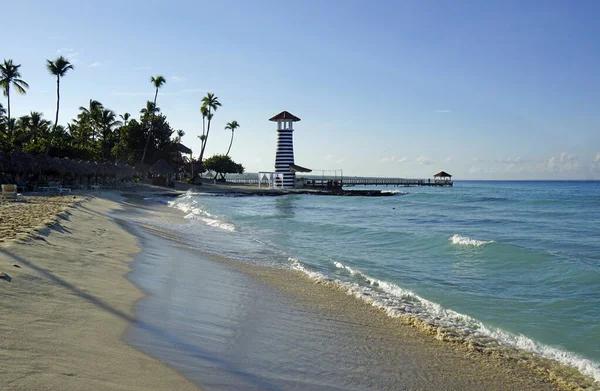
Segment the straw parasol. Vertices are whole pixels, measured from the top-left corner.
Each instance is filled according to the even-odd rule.
[[[174,174],[176,171],[163,159],[162,159],[158,161],[150,168],[150,173],[157,175],[161,175]]]

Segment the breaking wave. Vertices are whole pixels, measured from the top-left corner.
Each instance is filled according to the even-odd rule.
[[[537,342],[521,334],[517,335],[501,329],[488,326],[469,316],[443,307],[395,284],[377,279],[337,261],[332,261],[336,268],[349,273],[348,280],[344,281],[330,277],[320,272],[311,270],[298,259],[289,258],[292,269],[302,272],[315,281],[332,283],[354,296],[377,308],[384,310],[388,316],[395,318],[408,318],[413,320],[409,323],[433,332],[438,339],[453,341],[461,341],[482,350],[492,349],[502,355],[513,358],[522,358],[522,352],[529,352],[533,357],[547,359],[576,369],[583,374],[592,377],[596,382],[600,382],[600,365],[591,360],[573,353]]]
[[[494,243],[493,239],[490,241],[486,241],[478,240],[456,234],[455,234],[447,240],[451,241],[451,242],[456,245],[473,246],[478,247],[483,246],[487,244]]]
[[[195,197],[199,195],[198,193],[193,193],[189,192],[173,201],[169,201],[168,205],[187,213],[185,217],[187,219],[191,219],[198,220],[209,226],[225,230],[232,232],[236,230],[235,225],[223,220],[203,209],[198,203]]]

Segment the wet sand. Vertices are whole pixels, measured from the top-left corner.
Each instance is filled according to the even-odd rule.
[[[129,325],[135,322],[132,309],[134,302],[142,297],[142,292],[124,277],[130,270],[131,255],[139,251],[135,238],[121,229],[106,216],[107,211],[120,205],[107,199],[96,198],[69,207],[73,197],[26,197],[27,202],[4,205],[1,216],[0,271],[9,274],[11,281],[0,279],[0,390],[193,390],[198,388],[174,370],[121,341],[121,337]]]

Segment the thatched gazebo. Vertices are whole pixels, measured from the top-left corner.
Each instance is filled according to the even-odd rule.
[[[434,175],[434,183],[442,183],[451,182],[452,175],[449,174],[444,171],[440,171],[440,172]]]
[[[152,175],[152,185],[167,186],[171,181],[171,175],[175,174],[176,172],[163,158],[150,167],[150,172]]]

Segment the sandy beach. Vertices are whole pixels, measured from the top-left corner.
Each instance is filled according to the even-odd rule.
[[[151,195],[149,186],[125,203],[116,192],[66,197],[27,197],[26,202],[4,205],[0,211],[0,271],[9,274],[11,281],[0,280],[0,333],[0,381],[3,389],[18,390],[40,389],[81,390],[190,390],[199,388],[174,369],[122,341],[123,334],[138,323],[133,311],[134,304],[144,296],[142,290],[126,279],[132,256],[140,251],[139,242],[144,248],[138,256],[152,258],[143,251],[154,248],[159,264],[166,268],[184,268],[185,249],[179,248],[176,236],[166,231],[146,232],[146,237],[137,238],[112,221],[108,214],[112,210],[144,214],[143,208],[136,208],[136,201]],[[319,351],[326,352],[334,372],[337,365],[357,365],[365,370],[375,361],[381,363],[382,383],[361,387],[360,373],[349,373],[347,378],[356,380],[356,389],[536,390],[579,389],[567,383],[560,387],[547,376],[534,373],[520,364],[439,341],[409,325],[387,317],[385,313],[333,288],[320,284],[294,272],[258,267],[196,253],[193,258],[193,267],[203,269],[202,277],[193,283],[202,290],[198,297],[187,298],[198,305],[198,317],[211,320],[211,329],[195,338],[212,338],[211,333],[233,332],[232,338],[216,346],[233,350],[235,358],[244,357],[251,362],[252,354],[270,354],[252,348],[256,341],[265,338],[265,328],[280,335],[279,346],[290,366],[309,365]],[[180,372],[208,389],[287,389],[277,383],[227,383],[228,372],[194,362],[198,355],[187,357],[181,351],[181,356],[171,362]],[[178,327],[175,318],[155,324],[142,319],[138,324],[169,334]],[[152,300],[145,300],[139,310],[156,318],[165,317],[160,307],[152,308]],[[150,353],[157,342],[140,332],[135,346],[147,346]],[[182,339],[180,345],[189,344],[188,351],[195,351],[195,341]],[[166,281],[161,273],[161,284],[178,285],[179,281]],[[159,254],[174,251],[168,262]],[[265,344],[277,343],[268,335]],[[209,355],[203,359],[213,362],[218,359]],[[245,345],[236,346],[242,335]],[[236,373],[245,373],[241,363]],[[310,388],[310,381],[299,385]],[[223,315],[214,315],[216,307]],[[226,284],[214,281],[237,281]]]
[[[0,389],[12,390],[193,390],[198,388],[174,370],[122,342],[121,337],[128,325],[135,321],[132,310],[135,302],[144,294],[124,277],[130,270],[131,255],[139,251],[135,238],[121,229],[104,214],[109,210],[120,206],[107,198],[115,195],[105,194],[101,197],[25,197],[25,202],[5,204],[0,207],[0,271],[8,274],[12,281],[0,280],[0,334]]]

